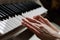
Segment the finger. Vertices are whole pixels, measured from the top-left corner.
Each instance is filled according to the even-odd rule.
[[[35,19],[27,18],[22,20],[27,21],[28,19],[28,22],[36,23],[40,24],[42,23]]]
[[[39,15],[35,16],[33,18],[37,20],[39,19]]]
[[[59,29],[58,29],[53,25],[45,18],[44,18],[41,16],[39,16],[40,20],[39,18],[40,22],[42,19],[42,23],[43,22],[49,26],[53,29],[57,31],[58,33]]]
[[[41,32],[42,30],[39,29],[38,31],[38,27],[35,31],[33,28],[34,27],[24,22],[23,24],[25,24],[28,28],[29,29],[37,35],[38,37],[43,38],[44,37]],[[36,32],[36,30],[37,30],[37,31]]]
[[[39,17],[39,21],[45,24],[45,22],[41,19]]]
[[[33,26],[32,23],[34,22],[30,22],[30,21],[26,19],[22,19],[24,23],[25,22],[28,23],[28,24]]]
[[[41,16],[37,16],[40,18],[38,20],[44,23],[45,23],[46,20],[44,20],[46,19]],[[37,18],[36,16],[35,19]]]
[[[23,19],[23,23],[24,22],[30,25],[34,28],[38,30],[39,29],[36,25],[35,27],[35,24],[31,22],[26,19]]]
[[[45,23],[40,17],[40,15],[36,16],[33,17],[33,18],[43,23]]]
[[[34,24],[40,28],[40,27],[44,27],[42,25],[35,23]]]
[[[46,19],[45,21],[45,17],[44,19],[43,17],[38,15],[39,16],[37,16],[33,18],[43,22],[45,23]],[[38,18],[39,19],[37,19],[37,18]]]
[[[38,35],[40,35],[40,32],[32,26],[26,23],[27,22],[22,22],[23,26],[24,25],[30,30],[34,33]]]
[[[31,22],[36,23],[37,23],[36,20],[29,18],[25,18]]]
[[[48,28],[50,27],[46,28],[48,27],[45,27],[45,25],[41,25],[36,23],[34,24],[39,27],[41,30],[44,29],[43,31],[46,31],[44,32],[49,33]]]
[[[42,26],[39,31],[41,34],[42,35],[36,35],[41,39],[45,38],[44,39],[44,40],[48,37],[47,36],[44,32],[43,33]]]

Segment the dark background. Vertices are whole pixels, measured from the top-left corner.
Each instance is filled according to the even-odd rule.
[[[60,25],[60,1],[58,0],[40,0],[46,9],[48,9],[48,12],[47,17],[50,21],[54,22],[59,25]]]

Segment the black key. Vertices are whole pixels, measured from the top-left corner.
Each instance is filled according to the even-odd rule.
[[[21,14],[20,15],[22,14],[22,10],[19,8],[17,8],[19,7],[14,4],[12,4],[12,5],[15,10],[16,14],[17,15]]]
[[[29,2],[27,2],[27,6],[31,5],[30,6],[30,8],[35,9],[41,6],[36,3],[32,1]]]
[[[28,8],[26,9],[33,10],[34,8],[32,7],[32,3],[28,2],[24,3],[25,2],[21,3]]]
[[[1,11],[0,14],[0,15],[4,16],[1,18],[6,20],[6,17]]]
[[[20,10],[21,11],[25,11],[26,9],[18,5],[18,3],[12,5],[14,6]]]
[[[11,10],[16,13],[16,9],[11,3],[10,5],[7,5],[5,6]]]
[[[3,17],[4,16],[0,15],[0,21],[3,21]]]
[[[15,6],[17,6],[19,9],[22,8],[26,11],[29,11],[28,8],[21,3],[16,3]],[[20,4],[22,5],[19,5]]]
[[[3,7],[5,6],[0,5],[0,9],[7,13],[10,17],[14,17],[13,16],[10,11],[9,11],[5,8]]]
[[[4,14],[6,19],[9,19],[9,15],[3,11],[1,9],[0,12]]]
[[[31,4],[35,6],[32,7],[36,8],[41,7],[41,6],[34,2],[30,2],[33,3]]]
[[[8,13],[14,17],[15,16],[15,12],[14,12],[4,5],[2,5],[8,12]]]
[[[16,7],[11,4],[12,5],[6,5],[8,9],[9,8],[11,10],[15,12],[14,14],[18,15],[17,11],[18,12],[19,11]]]
[[[22,3],[25,5],[31,9],[29,10],[35,9],[35,4],[32,3],[34,2],[25,2],[27,3]]]
[[[4,5],[2,5],[3,7],[12,13],[13,13],[15,12],[9,9],[9,8]],[[7,4],[6,3],[6,5],[7,5]]]
[[[25,8],[24,10],[23,7],[20,6],[19,8],[16,6],[14,6],[20,10],[22,11],[20,12],[26,12]]]
[[[2,8],[7,13],[12,17],[12,15],[11,12],[9,11],[9,9],[2,5],[1,5],[1,7],[4,7]],[[3,8],[4,8],[4,9]]]
[[[28,7],[27,3],[18,3],[19,6],[25,8],[29,9],[28,10],[28,11],[32,10],[30,8],[30,4]]]

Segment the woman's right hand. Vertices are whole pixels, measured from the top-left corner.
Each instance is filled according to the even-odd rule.
[[[26,26],[26,28],[27,26],[29,30],[30,30],[37,35],[40,39],[45,40],[56,40],[57,38],[60,39],[60,34],[57,33],[60,31],[59,29],[58,29],[53,25],[45,18],[44,18],[41,16],[37,16],[32,19],[30,18],[23,19],[23,20],[22,24]]]

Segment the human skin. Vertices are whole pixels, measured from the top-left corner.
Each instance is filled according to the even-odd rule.
[[[29,18],[21,19],[23,20],[22,24],[25,26],[31,31],[37,35],[37,37],[43,40],[53,40],[60,39],[60,34],[57,33],[60,32],[60,30],[58,29],[50,22],[45,18],[43,18],[43,17],[38,15],[38,16],[33,17],[33,19]]]

